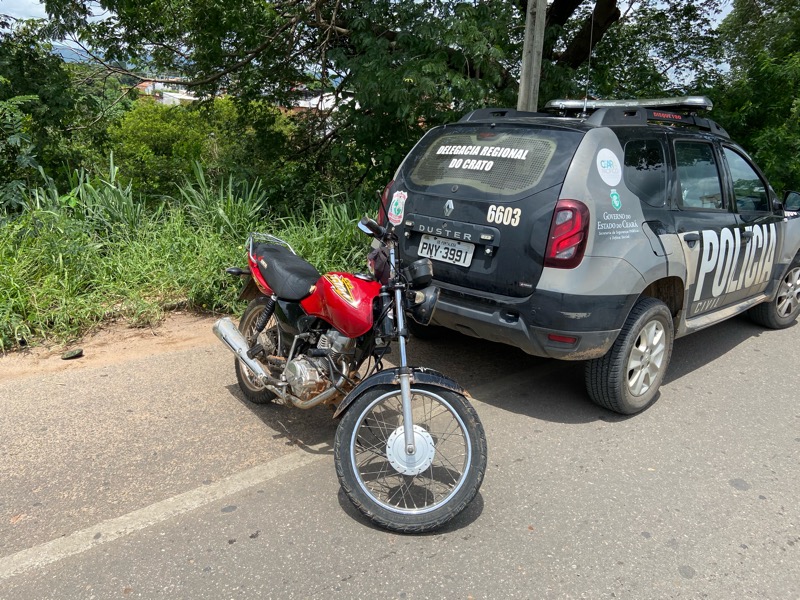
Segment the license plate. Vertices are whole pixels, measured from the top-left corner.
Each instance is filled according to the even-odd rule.
[[[467,267],[471,264],[474,250],[474,244],[428,235],[423,235],[420,242],[418,253],[419,257],[428,257],[435,260]]]

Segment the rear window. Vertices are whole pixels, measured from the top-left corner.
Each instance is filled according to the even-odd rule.
[[[556,129],[506,126],[498,127],[474,126],[451,126],[434,130],[423,139],[404,165],[405,183],[411,190],[422,192],[452,194],[465,187],[471,193],[493,198],[504,197],[508,199],[562,182],[571,158],[583,134],[576,131]]]

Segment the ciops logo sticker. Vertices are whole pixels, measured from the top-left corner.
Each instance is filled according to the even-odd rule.
[[[403,191],[396,191],[392,197],[388,212],[388,221],[395,226],[401,224],[404,214],[404,207],[407,197],[407,193]]]
[[[608,185],[612,187],[616,186],[620,183],[622,176],[622,171],[620,162],[613,151],[604,148],[599,151],[597,157],[597,169],[603,181]]]

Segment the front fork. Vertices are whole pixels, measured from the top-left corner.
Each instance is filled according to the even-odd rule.
[[[406,351],[405,321],[403,306],[402,289],[395,287],[395,321],[400,334],[398,338],[400,353],[400,362],[399,377],[403,417],[404,437],[407,455],[413,455],[416,451],[411,400],[411,371],[408,367]],[[395,249],[390,247],[390,264],[394,269],[395,261]]]

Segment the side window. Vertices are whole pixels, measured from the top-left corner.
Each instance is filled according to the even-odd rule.
[[[627,187],[637,195],[644,202],[655,207],[661,207],[665,205],[666,199],[666,171],[664,147],[660,141],[655,139],[647,139],[643,140],[632,140],[626,143],[624,151],[624,177]]]
[[[675,145],[677,168],[680,185],[680,196],[677,202],[681,208],[691,209],[720,210],[724,208],[720,179],[712,145],[707,143],[678,141]]]
[[[729,148],[724,148],[725,157],[727,161],[732,180],[735,200],[738,212],[770,212],[770,204],[768,198],[767,186],[752,167],[740,154]]]

